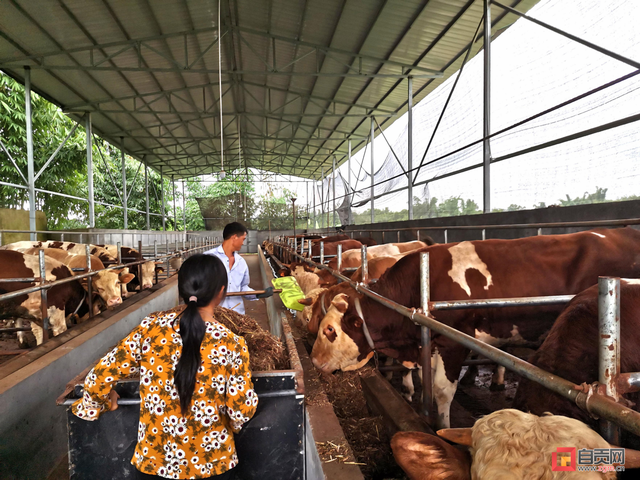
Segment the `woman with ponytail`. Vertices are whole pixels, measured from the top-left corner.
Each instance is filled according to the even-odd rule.
[[[140,478],[208,479],[225,480],[233,478],[233,469],[238,463],[233,437],[254,414],[257,406],[257,397],[254,391],[249,366],[249,354],[243,338],[234,334],[214,319],[214,308],[225,298],[227,279],[225,267],[217,257],[208,255],[194,255],[185,261],[178,274],[178,291],[186,306],[182,312],[175,310],[151,314],[96,365],[86,378],[83,398],[73,405],[73,413],[84,420],[95,420],[104,412],[117,409],[117,394],[111,388],[120,379],[140,374],[140,417],[137,446],[131,463],[138,469]]]

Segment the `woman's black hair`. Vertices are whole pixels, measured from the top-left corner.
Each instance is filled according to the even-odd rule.
[[[182,353],[175,370],[174,377],[174,384],[179,395],[182,415],[186,416],[195,389],[196,375],[201,363],[200,347],[206,330],[205,324],[197,308],[207,306],[219,293],[223,287],[226,295],[227,277],[226,270],[221,260],[215,256],[201,254],[197,254],[188,258],[182,265],[178,274],[178,286],[179,294],[187,305],[180,318],[180,333],[182,340]],[[197,300],[189,299],[196,296]]]

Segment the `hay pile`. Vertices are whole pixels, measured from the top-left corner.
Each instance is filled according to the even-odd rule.
[[[237,335],[244,337],[250,356],[251,371],[267,371],[289,369],[290,364],[287,350],[283,343],[275,336],[261,328],[254,319],[246,315],[242,315],[232,310],[221,307],[216,307],[214,311],[215,319]],[[186,308],[184,304],[168,311],[180,313]]]

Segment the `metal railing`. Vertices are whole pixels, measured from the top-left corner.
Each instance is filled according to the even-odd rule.
[[[290,249],[287,245],[279,244],[282,250],[308,264],[328,271],[340,281],[348,283],[358,292],[408,318],[421,327],[423,390],[423,412],[431,423],[434,419],[431,372],[431,329],[458,343],[576,403],[580,408],[603,418],[605,422],[601,429],[603,435],[611,444],[619,441],[619,429],[607,422],[612,422],[623,427],[636,435],[640,435],[640,413],[617,403],[621,394],[639,389],[640,373],[619,374],[619,315],[620,279],[599,278],[599,320],[601,332],[607,332],[600,340],[600,383],[606,386],[604,391],[593,385],[588,392],[576,389],[574,383],[543,370],[525,361],[442,323],[430,316],[430,311],[469,308],[506,307],[563,304],[572,299],[575,295],[563,295],[559,296],[434,302],[430,301],[429,273],[429,253],[421,253],[421,311],[401,305],[379,294],[322,264],[318,264]],[[366,246],[361,246],[363,282],[367,277]]]
[[[99,270],[91,270],[91,245],[85,245],[85,253],[87,261],[86,273],[71,276],[60,280],[46,281],[46,266],[44,250],[39,252],[39,277],[27,278],[9,278],[1,279],[0,282],[31,283],[39,282],[40,284],[0,295],[0,302],[8,301],[17,297],[39,291],[41,292],[41,311],[43,327],[43,343],[48,340],[49,319],[47,314],[48,308],[47,291],[56,286],[92,277],[104,271],[126,268],[138,268],[138,276],[142,289],[141,265],[149,261],[160,262],[164,263],[166,268],[165,277],[169,278],[171,274],[171,268],[170,259],[178,257],[186,258],[195,253],[201,253],[216,245],[209,237],[200,237],[200,240],[191,238],[187,249],[187,242],[183,239],[181,243],[181,250],[177,241],[173,243],[175,249],[171,253],[169,240],[165,242],[165,254],[158,253],[158,243],[154,240],[152,255],[143,253],[140,240],[138,247],[143,259],[122,263],[122,245],[117,242],[117,262]],[[90,318],[94,317],[93,308],[92,282],[88,280],[86,300]],[[0,332],[10,332],[31,331],[29,327],[19,327],[15,328],[0,328]],[[155,284],[160,280],[157,269],[155,275]],[[12,351],[13,355],[21,352]],[[123,284],[122,288],[127,288]],[[85,271],[84,267],[80,270]]]
[[[525,224],[514,224],[494,225],[490,224],[476,225],[430,226],[422,226],[382,229],[374,229],[370,228],[353,230],[346,230],[344,234],[349,234],[353,239],[355,233],[365,233],[369,236],[373,233],[382,233],[382,242],[384,243],[386,233],[396,232],[397,242],[400,242],[400,232],[407,231],[416,231],[416,240],[420,240],[420,231],[442,231],[444,235],[444,243],[448,243],[448,235],[449,231],[467,230],[481,230],[482,234],[482,240],[486,239],[486,230],[530,229],[538,229],[537,235],[543,235],[542,229],[565,228],[598,227],[627,226],[634,225],[640,225],[640,218],[632,218],[628,219],[602,220],[571,222],[545,222]]]

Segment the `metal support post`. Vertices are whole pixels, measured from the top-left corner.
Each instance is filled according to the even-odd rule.
[[[491,210],[490,203],[490,171],[491,155],[489,135],[490,135],[490,102],[491,98],[490,91],[490,84],[491,54],[490,50],[491,38],[491,15],[490,0],[484,0],[484,97],[483,132],[483,212],[488,214]]]
[[[92,132],[91,113],[87,112],[85,116],[86,144],[87,168],[88,191],[89,215],[89,228],[95,228],[95,209],[93,175],[92,148]]]
[[[94,315],[93,308],[93,304],[92,285],[93,277],[89,277],[87,280],[87,302],[89,309],[89,316],[91,319]],[[86,267],[86,273],[92,272],[91,257],[90,250],[91,248],[89,244],[85,245]]]
[[[37,230],[36,223],[36,210],[35,179],[34,162],[33,139],[32,114],[31,93],[30,67],[24,67],[25,97],[26,136],[27,150],[27,157],[29,200],[29,229],[31,230],[30,237],[30,241],[36,241],[37,237],[35,231]]]
[[[150,230],[150,217],[149,196],[148,172],[148,167],[146,163],[145,164],[145,189],[146,211],[146,230]]]
[[[186,238],[186,231],[187,233],[186,224],[186,204],[185,187],[185,183],[183,179],[182,183],[183,209],[182,213],[183,221],[183,239],[185,238]],[[184,244],[184,240],[183,240],[183,244]],[[184,249],[184,245],[183,246]]]
[[[49,337],[48,333],[49,325],[48,311],[47,296],[47,290],[43,288],[40,290],[41,298],[41,313],[43,321],[43,342],[47,341]],[[39,250],[39,266],[40,282],[41,286],[44,286],[46,282],[46,270],[45,257],[44,250]]]
[[[367,250],[367,246],[362,244],[361,249],[361,259],[362,283],[367,284],[368,282],[368,271]]]
[[[413,166],[412,159],[412,135],[413,131],[412,112],[413,105],[412,82],[412,77],[408,77],[408,125],[407,134],[408,138],[407,151],[407,160],[408,200],[408,220],[413,220],[413,174],[412,170]]]
[[[122,173],[122,187],[123,193],[122,198],[123,206],[124,228],[125,230],[128,229],[128,212],[127,207],[128,209],[127,189],[126,174],[126,169],[125,154],[122,148],[123,144],[123,137],[121,137],[121,151]]]
[[[166,244],[165,255],[167,255],[166,260],[166,278],[168,279],[170,275],[170,260],[168,256],[169,254],[169,241],[167,237],[166,240],[165,238]]]
[[[312,254],[312,241],[310,240],[308,240],[308,256],[311,260]]]
[[[178,231],[177,223],[176,204],[176,193],[174,175],[172,175],[171,178],[173,190],[173,205],[174,225],[174,231]]]
[[[348,183],[349,195],[348,199],[349,203],[348,215],[347,224],[351,225],[353,222],[351,206],[352,201],[351,190],[352,192],[351,183],[351,158],[352,154],[351,143],[351,138],[348,141]]]
[[[370,132],[371,168],[371,198],[371,224],[375,224],[374,201],[374,137],[375,133],[374,128],[375,121],[373,116],[371,116]]]
[[[342,259],[342,246],[340,243],[337,247],[337,271],[339,272],[341,271]]]
[[[336,220],[336,186],[335,188],[336,177],[335,173],[336,167],[336,159],[334,154],[333,158],[332,173],[333,198],[333,223],[334,229],[337,225]]]
[[[486,240],[486,229],[482,229],[482,240]]]
[[[161,190],[161,209],[162,223],[162,227],[163,231],[166,231],[165,211],[164,192],[164,179],[162,171],[162,165],[159,170],[160,170],[161,182],[160,188]]]
[[[426,417],[428,423],[433,424],[434,418],[432,414],[432,378],[431,355],[431,338],[430,329],[425,326],[421,326],[421,354],[422,376],[423,391],[422,400],[422,412]],[[429,253],[422,253],[420,261],[421,273],[421,306],[425,315],[429,316],[429,308],[430,292],[429,279]]]
[[[323,265],[324,263],[324,242],[320,242],[320,264]]]
[[[620,278],[599,277],[598,282],[599,299],[598,297],[599,329],[599,377],[598,381],[606,387],[606,395],[612,397],[616,402],[620,399],[617,390],[617,376],[620,372]],[[619,445],[620,428],[611,422],[601,419],[600,428],[602,436],[610,443]]]
[[[317,228],[317,224],[316,205],[316,194],[317,186],[314,182],[313,191],[313,228],[314,230]]]
[[[448,243],[448,231],[446,228],[444,231],[444,242],[445,244]]]

